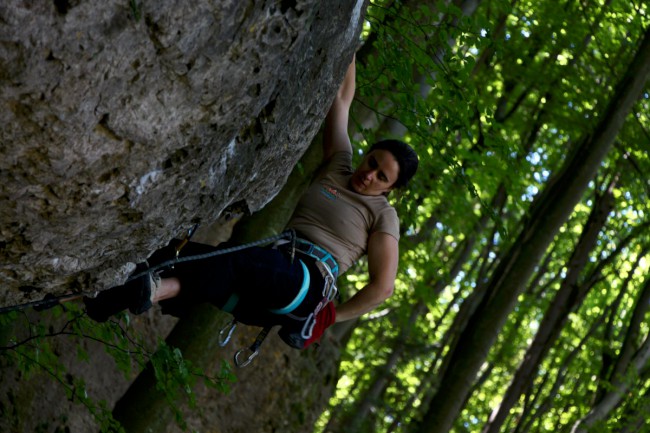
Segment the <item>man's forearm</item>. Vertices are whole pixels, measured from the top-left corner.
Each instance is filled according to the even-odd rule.
[[[383,303],[387,299],[393,294],[393,287],[384,287],[370,283],[348,300],[336,307],[336,323],[357,318],[373,310]]]

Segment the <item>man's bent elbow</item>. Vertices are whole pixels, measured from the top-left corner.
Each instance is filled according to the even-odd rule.
[[[394,292],[394,285],[390,284],[391,285],[383,285],[380,289],[378,293],[379,297],[379,303],[382,303],[392,296]]]

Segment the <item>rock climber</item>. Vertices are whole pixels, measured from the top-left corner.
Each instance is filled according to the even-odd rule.
[[[159,273],[146,271],[147,265],[141,263],[135,270],[144,276],[84,299],[88,315],[98,321],[105,321],[112,315],[127,308],[134,314],[140,314],[158,302],[164,313],[182,317],[194,304],[208,302],[225,311],[232,313],[236,320],[246,324],[265,327],[280,325],[279,336],[292,347],[302,349],[319,340],[326,329],[334,323],[356,318],[376,308],[393,293],[398,264],[399,219],[386,197],[394,189],[404,187],[417,170],[418,158],[411,146],[399,140],[383,140],[372,145],[356,169],[352,169],[352,145],[347,131],[350,107],[355,93],[356,68],[354,57],[325,119],[323,143],[323,166],[316,179],[300,200],[287,226],[296,234],[295,238],[275,247],[254,247],[201,260],[183,262]],[[369,283],[347,300],[335,306],[336,278],[367,253]],[[190,241],[181,251],[181,257],[208,253],[218,248]],[[170,253],[163,248],[149,259]]]

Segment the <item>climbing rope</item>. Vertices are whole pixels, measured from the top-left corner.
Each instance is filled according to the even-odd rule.
[[[139,273],[128,278],[125,283],[141,277],[145,275],[176,264],[185,262],[202,260],[213,257],[232,253],[246,249],[258,246],[272,243],[285,238],[291,239],[295,237],[295,230],[288,230],[277,235],[256,241],[252,241],[248,243],[223,249],[217,250],[212,252],[171,259],[153,267],[147,269]]]
[[[179,247],[177,250],[177,256],[173,259],[164,262],[128,278],[125,283],[133,280],[163,268],[169,267],[179,263],[202,260],[221,255],[228,254],[250,248],[275,242],[282,239],[295,239],[295,230],[287,230],[274,236],[223,249],[216,250],[212,252],[178,258]],[[72,300],[87,295],[93,295],[95,291],[90,292],[80,292],[67,294],[59,296],[47,295],[42,299],[21,304],[10,306],[0,307],[0,314],[15,311],[23,310],[32,307],[38,310],[44,310],[55,306],[62,302]],[[189,232],[187,237],[182,242],[183,246],[192,234],[196,226]]]

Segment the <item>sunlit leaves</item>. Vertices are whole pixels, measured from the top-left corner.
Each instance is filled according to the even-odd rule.
[[[377,33],[375,54],[366,57],[359,75],[361,96],[376,98],[379,116],[396,120],[407,129],[405,138],[417,148],[422,160],[421,170],[403,201],[396,203],[407,224],[398,287],[387,315],[364,322],[354,335],[344,365],[345,385],[336,402],[349,410],[376,379],[373,367],[381,368],[394,349],[403,351],[399,364],[391,369],[393,379],[381,392],[382,401],[373,405],[374,431],[408,431],[407,425],[421,414],[405,404],[426,402],[443,368],[442,360],[454,341],[493,272],[513,237],[503,237],[497,229],[500,223],[508,233],[517,233],[529,218],[530,207],[554,179],[574,148],[593,133],[593,126],[602,120],[602,115],[648,23],[646,6],[637,2],[563,2],[483,2],[470,17],[442,4],[384,3],[369,11],[369,29]],[[625,336],[648,269],[649,230],[641,230],[648,221],[649,203],[650,96],[646,94],[628,117],[613,149],[580,203],[555,238],[489,354],[473,393],[456,423],[456,431],[479,431],[501,400],[532,342],[542,326],[545,313],[570,272],[569,263],[598,197],[614,184],[614,205],[575,284],[587,290],[584,299],[572,306],[552,346],[538,365],[530,386],[511,410],[502,431],[567,431],[609,387],[608,368],[621,353]],[[636,393],[599,428],[615,425],[631,407],[644,407]],[[427,306],[408,333],[406,346],[395,341],[417,305]],[[639,327],[638,345],[650,330],[646,320]],[[363,131],[368,142],[387,130]]]

